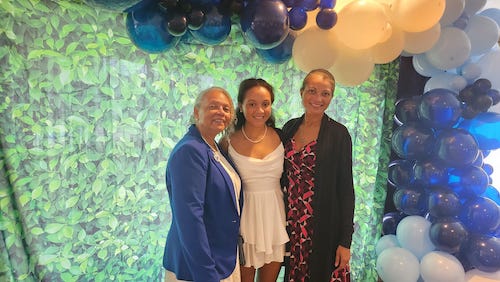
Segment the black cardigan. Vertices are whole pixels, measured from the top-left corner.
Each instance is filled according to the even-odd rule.
[[[353,220],[355,201],[352,172],[352,142],[347,128],[329,117],[325,114],[322,119],[317,142],[316,164],[314,178],[315,187],[312,201],[313,211],[313,225],[312,252],[309,263],[310,282],[329,282],[332,271],[338,244],[350,249],[354,229]],[[303,116],[289,121],[283,127],[284,142],[291,139],[298,129],[304,118]]]

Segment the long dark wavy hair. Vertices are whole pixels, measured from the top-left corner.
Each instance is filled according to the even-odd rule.
[[[238,105],[236,109],[236,116],[234,128],[235,130],[239,130],[244,125],[246,121],[243,113],[241,107],[248,91],[249,90],[254,87],[260,86],[263,87],[269,91],[271,98],[271,106],[274,101],[274,91],[272,86],[268,82],[263,79],[259,78],[250,78],[242,81],[239,86],[238,96],[237,99]],[[266,125],[271,127],[275,127],[275,118],[272,112],[270,118],[266,121]]]

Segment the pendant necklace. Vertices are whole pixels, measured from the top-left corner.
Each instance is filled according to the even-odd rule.
[[[252,143],[256,144],[261,142],[266,136],[267,132],[267,128],[268,128],[266,124],[264,134],[263,133],[262,137],[256,140],[251,139],[247,136],[243,125],[241,128],[242,133],[245,139]]]
[[[207,141],[200,133],[201,137],[205,143],[209,146],[213,153],[214,157],[215,160],[219,162],[220,162],[219,149],[216,143],[214,143],[215,148],[207,142]]]

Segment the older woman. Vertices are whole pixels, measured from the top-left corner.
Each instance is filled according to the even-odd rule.
[[[172,151],[167,165],[166,182],[172,213],[172,223],[167,237],[163,261],[163,265],[166,270],[165,281],[201,281],[205,282],[240,281],[237,245],[240,224],[241,194],[241,181],[233,166],[221,152],[214,139],[220,133],[231,123],[234,115],[234,107],[229,94],[222,88],[214,87],[201,92],[195,103],[193,114],[195,123],[190,126],[188,132],[177,144]]]
[[[349,281],[348,268],[350,257],[350,248],[353,230],[354,194],[352,174],[352,151],[351,138],[346,127],[324,114],[332,99],[335,88],[334,76],[326,70],[318,69],[312,71],[305,77],[300,92],[305,113],[300,117],[290,120],[283,127],[285,150],[285,171],[288,182],[286,189],[287,195],[287,227],[290,238],[290,261],[286,266],[285,281],[309,281],[314,282],[337,281]]]

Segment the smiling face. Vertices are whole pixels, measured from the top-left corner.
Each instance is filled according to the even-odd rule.
[[[321,73],[310,73],[306,78],[304,82],[304,86],[301,92],[302,101],[306,114],[323,115],[330,103],[333,97],[334,87],[333,81],[329,78]]]
[[[258,127],[262,127],[266,122],[270,118],[272,109],[271,108],[272,102],[271,93],[264,87],[260,86],[256,86],[247,90],[242,105],[239,106],[242,110],[246,121],[246,124],[251,125]]]
[[[194,108],[194,117],[196,121],[196,125],[202,135],[206,138],[212,139],[226,128],[229,124],[231,120],[232,110],[232,102],[226,94],[217,89],[213,89],[204,94],[198,106]]]

